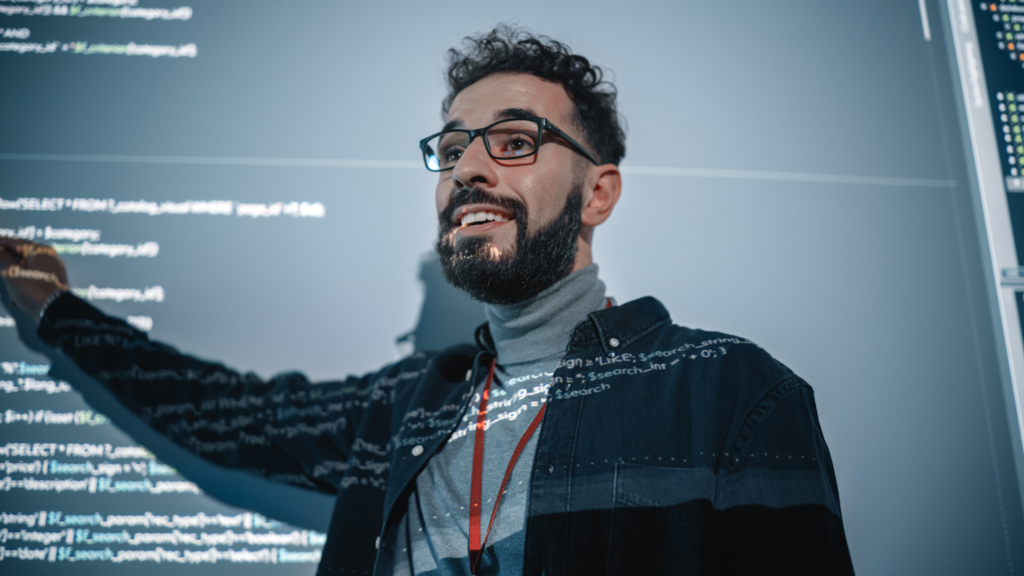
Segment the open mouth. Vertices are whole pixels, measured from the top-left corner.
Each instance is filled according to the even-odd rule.
[[[505,222],[511,219],[500,213],[479,211],[481,212],[469,213],[462,216],[461,222],[461,226],[474,226],[484,224],[488,222]]]
[[[489,205],[469,205],[463,207],[457,211],[454,219],[456,224],[463,229],[481,227],[491,228],[505,222],[514,221],[514,216],[510,213],[502,209]],[[489,224],[494,224],[491,226],[486,226]]]

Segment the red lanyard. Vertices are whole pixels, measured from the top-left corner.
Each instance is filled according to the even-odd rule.
[[[484,539],[480,541],[481,521],[482,477],[484,441],[484,428],[486,421],[486,412],[490,386],[493,380],[496,358],[491,364],[485,387],[482,393],[475,435],[472,474],[470,501],[471,501],[469,531],[469,554],[470,572],[475,575],[484,549],[509,478],[518,458],[543,418],[547,404],[543,404],[515,449],[508,464],[496,498],[494,506]]]
[[[481,396],[475,435],[470,498],[471,503],[469,529],[469,561],[471,574],[475,575],[495,518],[507,483],[517,460],[542,420],[547,404],[543,404],[517,445],[508,464],[497,495],[487,530],[482,541],[480,540],[483,460],[484,440],[487,404],[496,364],[496,358],[492,360],[485,386]],[[611,299],[606,299],[605,308],[613,307]]]

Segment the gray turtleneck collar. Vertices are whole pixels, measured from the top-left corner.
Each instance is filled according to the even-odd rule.
[[[561,358],[565,353],[568,341],[575,326],[586,318],[587,314],[605,306],[605,285],[598,277],[598,266],[594,264],[571,274],[527,301],[511,305],[486,305],[485,310],[491,335],[495,345],[499,362],[507,372],[512,365],[535,362],[553,357]]]

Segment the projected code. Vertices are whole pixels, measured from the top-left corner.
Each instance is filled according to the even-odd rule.
[[[1005,184],[1008,191],[1024,191],[1024,182],[1021,172],[1024,167],[1024,136],[1022,126],[1024,122],[1024,93],[1006,92],[996,92],[999,126],[1002,139],[1003,158],[1005,178]]]
[[[127,515],[79,514],[44,510],[25,513],[0,513],[0,559],[33,560],[51,562],[75,561],[207,563],[227,562],[238,563],[315,563],[319,561],[326,535],[310,530],[282,530],[286,526],[255,513],[231,515],[198,513],[190,515],[164,515],[148,512]],[[257,549],[220,549],[234,546],[262,547]],[[162,545],[183,548],[178,550],[166,549]]]
[[[1018,94],[1011,92],[998,92],[996,95],[998,102],[999,119],[1001,123],[1002,136],[1005,146],[1005,160],[1008,165],[1008,173],[1013,176],[1019,176],[1021,167],[1024,160],[1024,138],[1021,133],[1022,117],[1024,113],[1024,93]]]
[[[81,441],[72,442],[32,441],[43,430],[110,430],[108,418],[84,407],[68,382],[47,377],[51,366],[20,361],[4,361],[0,363],[0,390],[9,398],[24,398],[22,402],[8,401],[0,416],[4,441],[0,446],[0,496],[6,504],[0,514],[0,562],[107,562],[115,564],[148,562],[191,564],[239,563],[315,565],[319,562],[325,534],[292,528],[253,512],[228,514],[199,511],[180,513],[196,505],[179,499],[204,495],[198,485],[179,476],[178,471],[158,460],[152,453],[139,445]],[[103,498],[111,495],[134,495],[156,503],[171,497],[172,514],[149,510],[112,514],[109,500],[90,502],[89,498]],[[25,497],[14,494],[37,495],[34,503],[48,503],[47,510],[24,510]],[[59,409],[49,398],[63,398],[64,409]],[[84,438],[79,431],[74,438]]]
[[[121,433],[106,416],[91,409],[74,390],[75,383],[50,375],[50,366],[15,355],[18,324],[13,315],[1,315],[0,338],[5,338],[0,359],[0,432],[0,573],[44,572],[65,573],[67,563],[101,566],[84,572],[137,574],[138,563],[182,565],[261,564],[260,574],[311,574],[320,560],[325,534],[292,527],[253,512],[235,510],[210,498],[201,488]],[[70,267],[102,267],[103,275],[94,279],[72,273],[70,292],[97,305],[120,305],[130,325],[145,332],[159,327],[161,310],[169,302],[178,304],[168,281],[147,274],[162,274],[169,258],[181,257],[175,246],[178,236],[168,234],[165,227],[138,225],[151,216],[178,226],[220,226],[228,219],[247,222],[317,221],[326,218],[325,204],[288,195],[262,201],[213,198],[186,200],[145,197],[109,198],[93,196],[104,192],[18,197],[8,192],[0,198],[0,235],[49,244]],[[170,0],[0,0],[0,57],[59,62],[59,54],[82,56],[138,56],[160,61],[198,58],[200,43],[194,35],[194,7]],[[119,573],[113,565],[127,565]]]
[[[254,513],[216,514],[208,506],[225,507],[206,498],[201,488],[139,446],[89,440],[95,437],[123,436],[105,416],[86,407],[69,382],[49,376],[50,365],[5,358],[0,360],[0,392],[5,400],[0,416],[0,564],[45,565],[78,562],[118,564],[156,563],[171,564],[268,564],[304,565],[309,572],[319,563],[325,534],[292,528]],[[0,228],[0,235],[45,243],[67,261],[84,258],[125,262],[156,259],[164,252],[162,243],[150,239],[128,242],[112,242],[96,218],[141,218],[200,219],[226,217],[254,223],[276,218],[321,220],[327,214],[323,203],[298,201],[260,203],[228,200],[161,201],[90,198],[26,197],[0,200],[0,210],[21,215],[21,226]],[[84,300],[144,306],[165,302],[167,295],[160,283],[134,285],[72,285],[70,291]],[[154,327],[152,314],[128,315],[129,324],[146,332]],[[24,217],[68,218],[76,220],[73,225],[25,224]],[[13,316],[0,316],[0,327],[17,328]],[[40,512],[24,509],[25,505],[47,510]],[[195,514],[181,515],[181,510],[195,510]],[[135,273],[119,277],[136,279]]]
[[[119,201],[112,199],[80,198],[33,198],[0,199],[0,211],[56,213],[61,212],[160,215],[200,215],[233,216],[256,219],[286,216],[294,218],[324,218],[327,210],[322,203],[299,201],[263,203],[249,203],[225,200],[165,202],[142,200]],[[156,258],[160,252],[160,244],[154,241],[146,241],[130,244],[101,242],[102,230],[87,228],[60,228],[47,225],[28,225],[15,228],[0,227],[0,235],[45,243],[51,246],[61,257],[142,258]],[[82,299],[92,301],[135,302],[162,302],[166,299],[163,286],[133,287],[104,287],[90,286],[71,286],[71,292]],[[129,316],[129,323],[144,331],[152,330],[153,322],[150,316]],[[15,327],[13,319],[5,316],[0,321],[0,327]]]
[[[314,531],[293,528],[251,512],[228,514],[214,512],[216,508],[231,509],[210,499],[199,486],[124,437],[105,416],[87,407],[69,382],[49,375],[51,366],[9,357],[0,360],[0,467],[0,565],[43,566],[73,562],[120,564],[154,563],[195,565],[240,563],[291,566],[286,572],[311,572],[319,562],[325,535]],[[174,253],[174,237],[114,238],[118,233],[149,234],[146,227],[114,225],[114,221],[160,217],[174,222],[213,223],[228,218],[261,227],[260,222],[318,220],[327,216],[323,203],[299,200],[256,202],[217,199],[184,201],[53,196],[0,198],[0,211],[17,217],[18,226],[0,226],[0,235],[48,244],[68,263],[110,261],[117,267],[163,258]],[[139,330],[148,331],[154,327],[154,306],[171,298],[158,279],[129,272],[112,275],[110,284],[71,283],[70,291],[81,299],[100,304],[107,302],[140,308],[125,320]],[[7,338],[15,338],[16,320],[4,314],[0,321]],[[108,440],[121,437],[122,444]]]
[[[0,0],[0,16],[6,16],[16,21],[34,17],[64,19],[94,19],[101,18],[108,19],[154,21],[189,21],[193,15],[193,9],[187,6],[171,7],[142,7],[137,0]],[[20,54],[55,54],[145,56],[156,58],[195,58],[198,54],[197,44],[191,42],[175,45],[134,42],[95,42],[78,39],[70,40],[59,40],[50,38],[36,40],[31,27],[10,25],[0,29],[0,52]]]
[[[0,312],[0,574],[137,574],[143,570],[163,574],[222,574],[226,565],[242,564],[246,574],[313,575],[327,537],[323,533],[286,524],[265,516],[280,505],[252,512],[217,501],[228,475],[209,485],[181,473],[206,469],[185,458],[171,461],[151,440],[157,456],[124,434],[111,419],[85,402],[79,392],[87,384],[51,368],[44,357],[29,351],[17,338],[34,327],[18,310],[9,308]],[[4,157],[5,186],[0,191],[0,235],[50,245],[68,267],[70,292],[159,339],[191,321],[198,331],[211,316],[231,327],[215,296],[204,302],[204,282],[221,291],[233,282],[243,286],[242,267],[277,250],[283,241],[322,245],[327,213],[322,196],[308,197],[301,180],[289,180],[275,191],[253,185],[254,179],[244,177],[220,181],[189,165],[153,167],[144,163],[92,162],[82,156],[61,164]],[[17,84],[25,92],[48,92],[51,81],[62,100],[53,118],[73,108],[75,122],[120,126],[105,146],[94,137],[107,128],[78,133],[60,128],[59,144],[7,150],[9,156],[22,152],[89,154],[206,154],[206,146],[165,147],[175,134],[147,133],[153,147],[125,144],[145,127],[140,115],[160,115],[176,119],[166,129],[200,134],[204,96],[161,99],[226,59],[218,14],[236,10],[185,0],[0,0],[0,58],[15,75],[24,71],[36,81]],[[368,466],[364,483],[384,475],[379,458],[323,463],[331,474],[340,466]],[[255,508],[267,499],[243,478],[229,487]],[[23,117],[36,117],[36,100],[8,90],[10,109],[25,109]],[[286,426],[268,428],[267,434],[295,435],[307,432],[299,415]],[[118,90],[109,109],[99,90]],[[121,181],[124,172],[140,173],[137,181]]]
[[[0,197],[0,211],[72,212],[125,214],[168,215],[211,215],[249,217],[254,218],[284,216],[299,218],[322,218],[327,214],[323,203],[298,201],[263,203],[247,203],[224,200],[171,202],[173,201],[158,202],[146,200],[120,201],[109,199],[83,198],[27,198],[7,199]],[[42,227],[27,226],[15,232],[10,229],[0,228],[0,234],[20,237],[32,240],[37,238],[50,239],[72,239],[76,237],[73,231],[48,232]],[[83,235],[76,236],[81,239],[93,237]],[[95,240],[100,239],[97,232]]]
[[[1008,0],[1000,4],[984,2],[979,4],[981,11],[987,13],[991,13],[991,17],[994,22],[1002,24],[1002,29],[995,32],[997,48],[1007,54],[1010,60],[1021,63],[1024,68],[1024,31],[1021,30],[1024,23],[1024,4],[1018,4],[1017,0]]]

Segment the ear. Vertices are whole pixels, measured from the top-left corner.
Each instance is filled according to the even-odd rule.
[[[590,177],[593,178],[590,188],[589,199],[582,212],[582,225],[589,227],[594,227],[604,222],[611,214],[620,196],[622,183],[621,174],[617,166],[610,164],[592,167]]]

